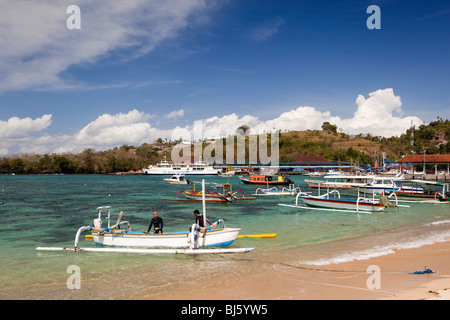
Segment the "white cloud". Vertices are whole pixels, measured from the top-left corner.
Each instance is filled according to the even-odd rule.
[[[11,117],[8,121],[4,121],[0,120],[0,139],[10,139],[26,137],[32,133],[41,131],[47,128],[51,124],[52,120],[52,115],[46,114],[39,118],[34,119],[34,120],[29,117],[21,119],[17,117]]]
[[[181,138],[185,140],[211,137],[224,136],[235,133],[237,128],[243,125],[248,125],[251,129],[251,133],[258,133],[269,132],[274,129],[289,130],[312,130],[321,129],[322,124],[327,121],[338,126],[343,132],[352,134],[367,133],[388,137],[405,133],[413,121],[416,126],[423,124],[422,120],[414,116],[402,117],[402,107],[401,98],[395,95],[393,89],[389,88],[370,92],[368,99],[360,94],[356,100],[356,110],[352,118],[342,119],[338,116],[334,116],[328,111],[322,112],[311,106],[302,106],[286,112],[275,118],[265,121],[251,115],[245,115],[241,117],[234,113],[222,116],[216,116],[201,120],[201,131],[204,137],[198,137],[198,132],[194,125],[182,127],[178,126],[171,130],[164,130],[152,126],[147,122],[155,116],[135,109],[127,113],[109,114],[103,114],[73,135],[49,135],[41,132],[50,126],[52,115],[45,115],[35,119],[27,118],[21,119],[14,117],[6,121],[0,121],[0,155],[5,155],[17,153],[47,153],[80,152],[87,148],[92,148],[98,150],[104,150],[125,144],[138,146],[146,142],[151,143],[159,138],[176,139]],[[183,114],[182,109],[172,112],[173,116]]]
[[[356,104],[357,108],[352,118],[344,119],[338,116],[333,116],[330,111],[322,112],[311,106],[302,106],[292,110],[283,113],[278,117],[267,121],[263,121],[256,117],[247,115],[240,118],[235,114],[226,115],[221,117],[213,117],[203,120],[203,131],[214,130],[221,132],[222,135],[226,135],[226,131],[233,132],[240,126],[244,124],[248,125],[254,133],[268,132],[279,129],[283,130],[320,130],[323,123],[328,122],[336,125],[346,133],[351,134],[357,134],[362,133],[388,137],[401,135],[410,127],[412,122],[417,126],[424,123],[420,118],[413,116],[402,117],[402,105],[400,96],[396,96],[392,88],[382,89],[369,93],[369,98],[366,99],[363,95],[359,95],[356,100]]]
[[[87,148],[91,148],[99,150],[103,150],[125,144],[138,146],[146,142],[152,142],[159,133],[167,137],[168,133],[164,130],[160,130],[151,126],[147,121],[155,116],[136,110],[135,108],[127,113],[120,113],[115,115],[105,114],[101,115],[95,120],[87,125],[72,137],[70,138],[71,142],[68,145],[59,147],[59,152],[66,151],[78,152]]]
[[[34,152],[29,150],[33,145],[32,140],[40,139],[35,136],[43,133],[40,133],[52,124],[52,115],[46,114],[39,118],[33,119],[29,117],[24,118],[12,117],[6,121],[0,120],[0,156],[5,156],[14,153],[21,152],[19,153]]]
[[[257,127],[260,130],[272,131],[273,129],[292,130],[300,130],[317,129],[321,128],[323,122],[327,121],[333,123],[338,121],[341,119],[338,117],[332,117],[329,111],[325,112],[321,112],[312,107],[308,106],[304,106],[287,112],[282,113],[280,116],[272,120],[269,120],[259,124]]]
[[[179,32],[195,21],[202,19],[211,4],[201,0],[141,0],[115,1],[99,0],[95,1],[79,0],[77,4],[81,10],[81,30],[69,30],[66,25],[66,21],[69,16],[65,9],[74,2],[67,0],[54,1],[50,0],[21,0],[2,0],[2,10],[0,10],[0,49],[0,91],[28,89],[67,89],[86,85],[63,78],[62,73],[74,65],[87,65],[107,56],[117,50],[127,50],[127,59],[133,59],[149,52],[165,40],[175,38]]]
[[[265,41],[274,35],[279,32],[279,29],[285,22],[282,18],[277,16],[273,19],[269,20],[262,24],[250,30],[246,35],[249,40],[256,42]]]
[[[402,111],[402,105],[400,96],[395,96],[394,92],[392,88],[386,89],[382,89],[369,93],[369,98],[359,95],[356,100],[357,109],[352,118],[339,121],[335,123],[347,133],[355,134],[362,133],[371,133],[369,134],[388,137],[393,136],[399,136],[411,127],[411,121],[416,125],[420,125],[424,123],[422,120],[415,116],[401,117]]]
[[[184,110],[182,109],[178,110],[175,110],[166,115],[166,118],[170,120],[179,119],[177,118],[182,118],[184,115]]]

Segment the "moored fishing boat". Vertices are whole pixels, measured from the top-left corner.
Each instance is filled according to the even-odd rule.
[[[241,181],[242,181],[246,184],[250,184],[261,185],[265,184],[274,185],[288,185],[292,183],[292,181],[288,178],[282,175],[271,176],[261,175],[252,174],[252,175],[244,177],[240,177]]]
[[[358,211],[383,211],[386,206],[382,204],[377,200],[373,201],[366,198],[348,199],[340,198],[340,196],[336,198],[329,198],[329,193],[320,196],[304,195],[301,196],[301,200],[308,206],[333,209],[353,210]]]
[[[168,183],[171,184],[178,184],[183,185],[192,183],[190,180],[186,179],[184,175],[176,174],[178,175],[174,175],[169,178],[164,178],[163,180]]]
[[[286,185],[294,184],[287,175],[278,173],[278,168],[262,168],[259,174],[252,173],[248,176],[238,177],[246,184],[265,185],[269,186]]]
[[[177,197],[175,199],[169,198],[162,198],[162,200],[171,201],[204,201],[211,202],[231,202],[235,200],[249,200],[256,199],[253,197],[245,197],[243,191],[239,190],[235,192],[232,191],[232,185],[227,183],[222,185],[222,194],[217,191],[213,191],[211,194],[207,189],[197,192],[195,190],[195,183],[193,190],[181,190],[177,193]],[[184,196],[184,198],[180,198],[180,194]],[[241,193],[240,197],[236,196]]]
[[[423,189],[419,187],[410,185],[403,184],[407,181],[402,176],[390,177],[386,177],[378,176],[375,177],[363,187],[365,191],[369,191],[375,193],[382,193],[388,190],[408,192],[412,192],[418,194],[423,193]]]
[[[341,198],[339,191],[335,189],[326,193],[326,194],[314,196],[303,192],[299,192],[296,198],[295,205],[287,204],[278,204],[282,206],[301,208],[305,208],[330,211],[351,212],[357,213],[362,212],[377,212],[384,211],[387,205],[380,202],[380,199],[376,199],[374,194],[372,192],[372,198],[361,197],[358,189],[358,195],[356,199],[352,198]],[[388,199],[384,199],[389,206],[397,207],[398,203],[393,204]]]
[[[307,183],[310,188],[316,188],[327,187],[339,189],[348,189],[362,187],[370,183],[377,176],[371,175],[328,175],[323,177],[323,180],[313,180],[305,179],[305,183]]]
[[[190,227],[189,231],[167,232],[150,234],[142,232],[132,232],[130,222],[121,220],[123,212],[121,212],[115,224],[111,226],[110,222],[111,220],[110,212],[111,207],[108,206],[98,207],[98,217],[94,219],[92,225],[80,227],[77,232],[75,238],[74,248],[65,248],[37,247],[36,251],[88,251],[142,253],[184,253],[188,254],[207,253],[221,253],[248,252],[254,249],[252,248],[216,249],[212,248],[207,251],[203,251],[200,247],[218,247],[229,246],[238,237],[241,228],[230,228],[226,227],[224,221],[219,219],[208,227],[200,227],[200,225],[195,223]],[[113,248],[88,248],[78,249],[80,233],[90,231],[94,240],[97,245],[113,247],[121,247],[117,249]],[[203,224],[206,225],[206,208],[205,201],[203,201]],[[106,211],[107,226],[103,226],[102,212]],[[204,181],[201,182],[204,190]]]
[[[437,182],[421,180],[408,180],[403,182],[403,186],[399,188],[393,189],[388,189],[384,192],[389,195],[395,193],[397,197],[400,201],[407,202],[430,202],[434,203],[439,202],[444,202],[448,203],[450,200],[450,184],[443,182]],[[411,184],[409,188],[405,188],[407,184]]]

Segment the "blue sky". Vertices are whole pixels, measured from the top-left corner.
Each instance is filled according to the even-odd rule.
[[[392,127],[392,135],[402,133],[413,121],[416,125],[434,120],[438,116],[450,119],[450,37],[450,4],[446,1],[259,1],[145,0],[121,1],[4,1],[0,14],[0,46],[5,49],[0,55],[0,155],[29,152],[76,152],[88,147],[103,149],[118,145],[151,142],[160,136],[169,138],[175,127],[191,129],[195,120],[203,120],[212,127],[224,130],[247,123],[256,128],[275,128],[285,130],[319,129],[323,121],[332,120],[345,132],[365,131],[388,136]],[[369,30],[366,26],[367,6],[377,4],[381,11],[381,30]],[[81,8],[81,30],[68,30],[66,9],[72,3]],[[116,141],[110,133],[116,131],[121,133]],[[385,122],[380,114],[391,119]]]

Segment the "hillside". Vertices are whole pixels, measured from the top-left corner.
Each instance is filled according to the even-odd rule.
[[[369,140],[359,136],[357,137],[325,130],[314,130],[312,131],[303,131],[285,132],[280,135],[280,161],[294,161],[300,156],[321,156],[330,161],[354,161],[362,163],[368,163],[372,162],[374,152],[379,153],[381,146],[380,142]]]

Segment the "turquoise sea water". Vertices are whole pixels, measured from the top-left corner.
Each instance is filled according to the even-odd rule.
[[[201,203],[162,201],[161,198],[173,198],[186,186],[168,185],[159,176],[71,175],[1,175],[0,181],[0,217],[2,222],[0,226],[0,298],[26,299],[53,298],[112,298],[105,290],[85,292],[75,296],[67,291],[66,280],[69,276],[66,270],[69,265],[78,265],[82,270],[83,278],[101,282],[102,287],[110,280],[120,275],[130,274],[129,270],[133,270],[133,278],[122,288],[138,291],[143,284],[139,278],[146,279],[145,286],[162,287],[180,279],[180,271],[190,265],[199,273],[199,266],[212,270],[234,261],[230,256],[187,256],[92,253],[35,252],[37,246],[73,247],[76,230],[81,226],[89,225],[96,216],[98,206],[108,205],[112,207],[112,221],[122,209],[124,213],[122,220],[130,221],[133,231],[146,231],[154,209],[164,218],[164,231],[185,231],[193,222],[193,210],[201,207]],[[450,236],[450,204],[408,204],[410,208],[391,209],[382,213],[346,213],[306,210],[279,206],[278,203],[294,203],[295,197],[260,197],[255,200],[238,201],[234,203],[207,204],[207,216],[211,219],[223,218],[228,226],[242,228],[241,234],[277,233],[278,237],[271,239],[237,239],[230,247],[256,247],[254,251],[245,255],[245,259],[251,260],[254,256],[262,253],[279,260],[288,258],[300,264],[321,265],[392,253],[395,249],[413,247],[445,240]],[[199,182],[205,179],[207,189],[214,190],[209,183],[232,183],[234,192],[240,189],[249,197],[258,187],[244,184],[236,177],[229,178],[206,176],[190,178]],[[301,175],[290,178],[305,191],[309,191]],[[80,247],[95,246],[92,242],[81,237]]]

